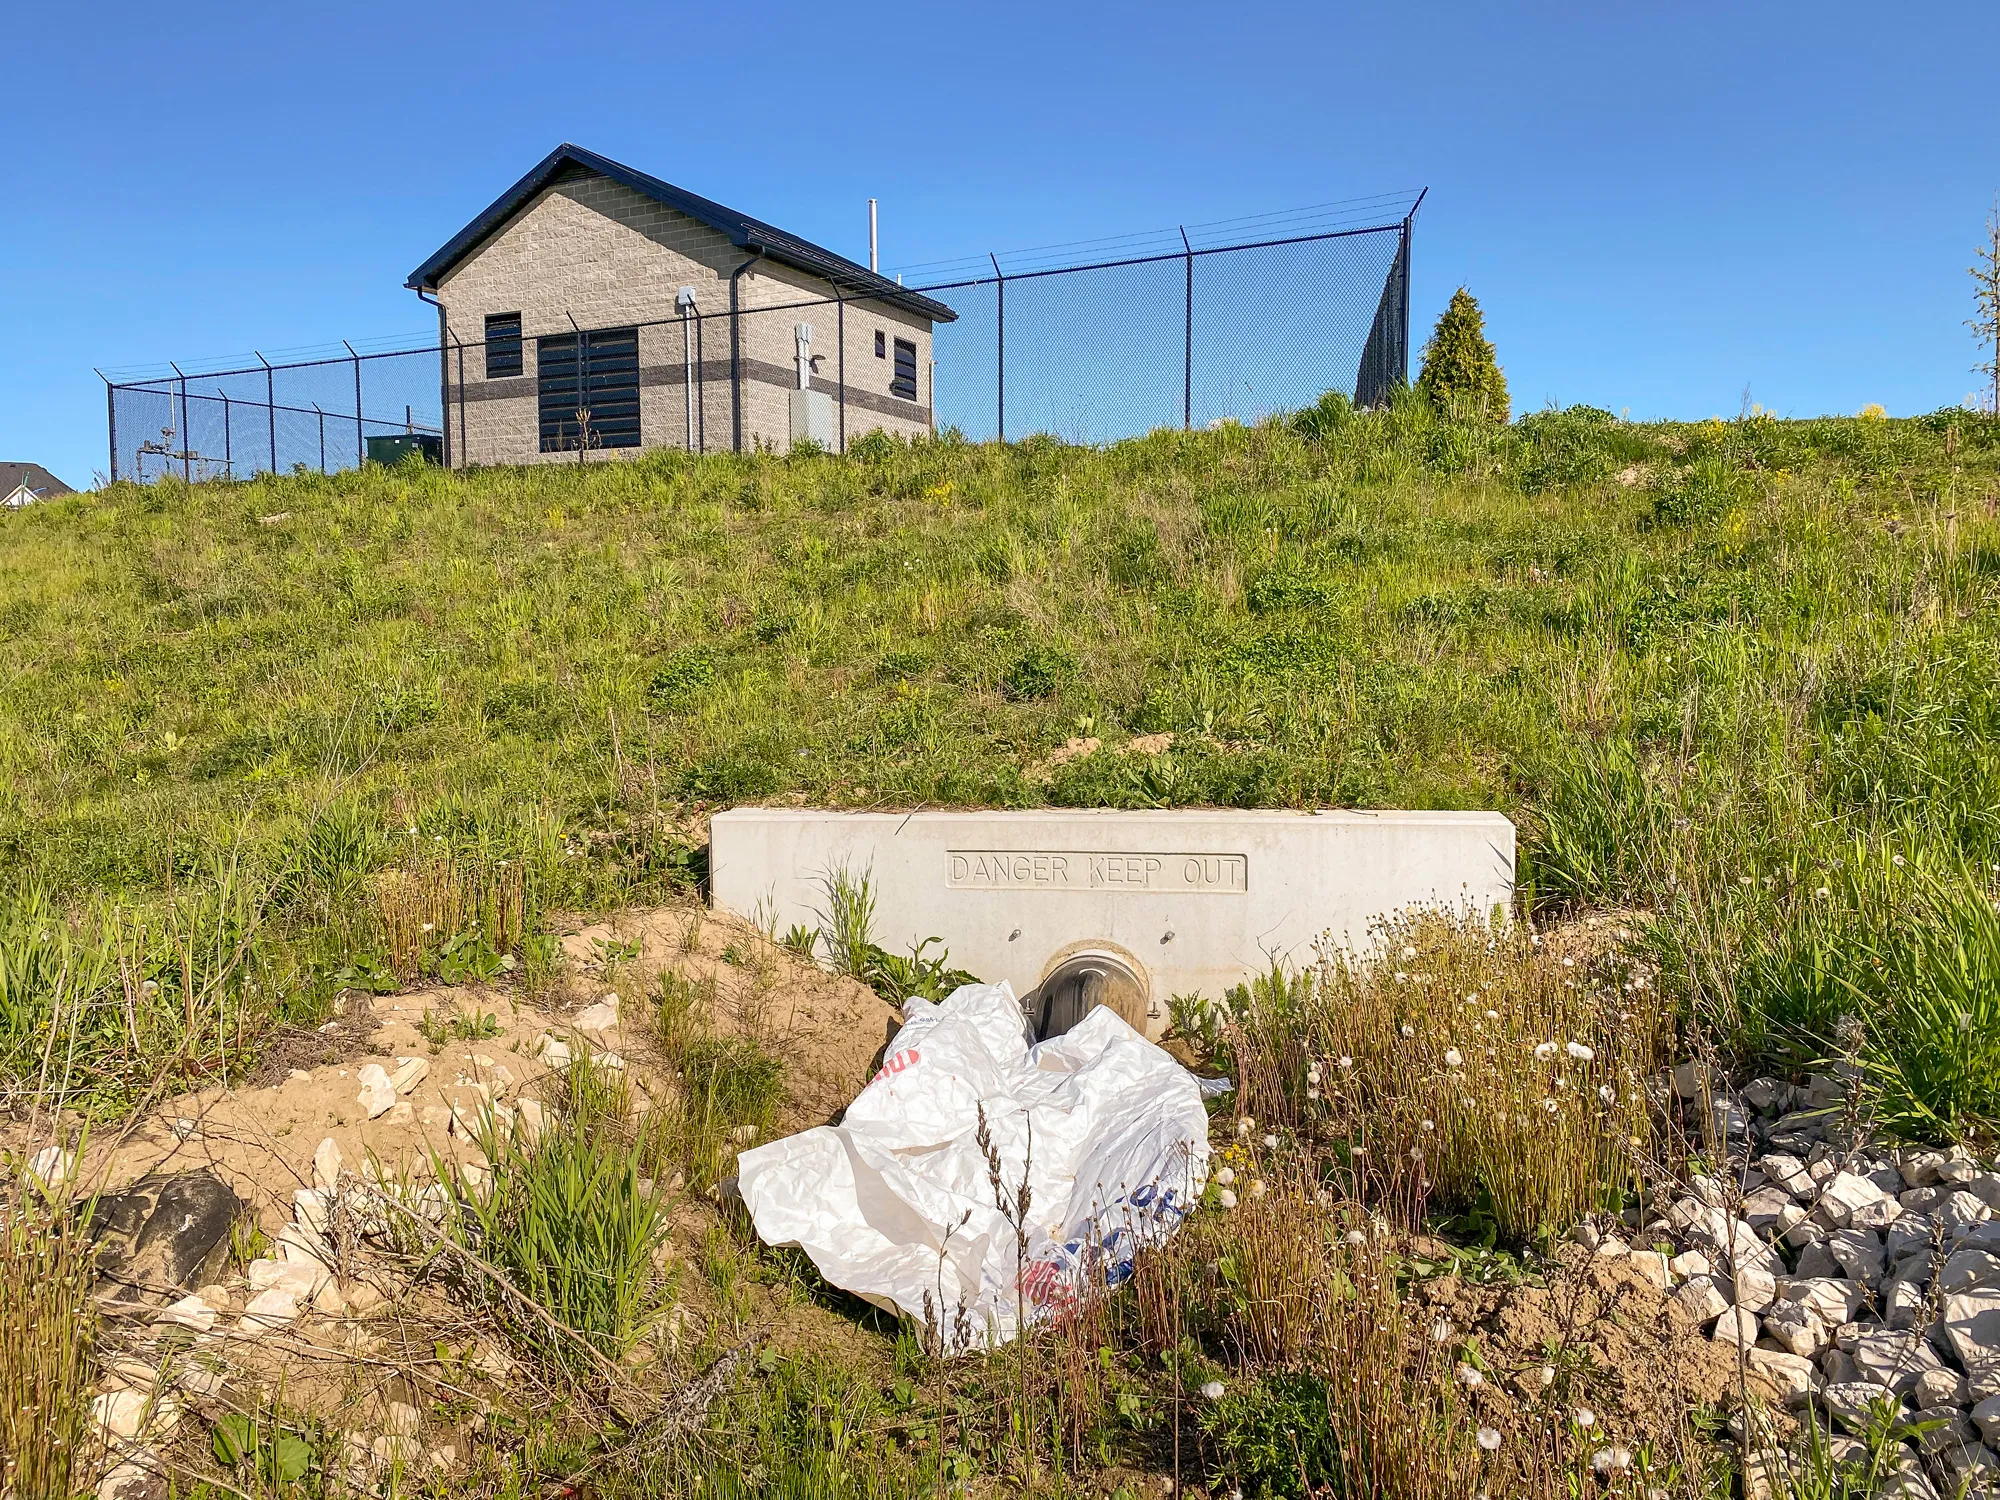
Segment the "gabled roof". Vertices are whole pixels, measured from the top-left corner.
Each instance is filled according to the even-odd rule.
[[[439,280],[472,254],[532,197],[561,176],[579,169],[611,180],[724,233],[735,245],[748,251],[762,251],[771,258],[830,281],[843,292],[865,294],[938,322],[955,321],[955,313],[945,304],[907,289],[851,260],[750,217],[580,147],[566,143],[556,149],[411,274],[405,285],[414,290],[435,291]]]
[[[72,493],[71,489],[39,464],[27,462],[0,462],[0,500],[13,495],[17,489],[25,487],[34,498],[41,499]]]

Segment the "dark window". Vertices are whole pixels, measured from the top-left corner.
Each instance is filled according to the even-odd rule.
[[[519,312],[488,315],[485,320],[485,374],[488,379],[520,375],[523,369],[522,323]]]
[[[917,352],[914,342],[897,338],[894,342],[894,374],[890,389],[893,395],[913,401],[917,399]]]
[[[886,358],[886,334],[880,330],[876,330],[874,337],[874,350],[876,358]]]
[[[537,342],[540,448],[542,452],[574,451],[581,448],[632,448],[640,446],[637,330],[634,326],[539,338]]]

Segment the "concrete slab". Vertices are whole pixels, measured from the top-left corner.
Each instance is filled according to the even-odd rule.
[[[869,875],[875,900],[873,939],[894,953],[932,936],[944,939],[954,965],[989,981],[1008,980],[1024,998],[1081,955],[1101,955],[1136,979],[1148,1032],[1164,1030],[1169,997],[1197,993],[1213,998],[1279,959],[1305,965],[1322,932],[1357,949],[1370,946],[1372,924],[1403,909],[1432,905],[1484,916],[1512,901],[1516,829],[1501,814],[1396,811],[1068,810],[870,813],[739,807],[711,819],[710,877],[713,902],[782,936],[795,925],[825,926],[831,874]]]

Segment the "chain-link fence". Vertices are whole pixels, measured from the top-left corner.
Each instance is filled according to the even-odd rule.
[[[1091,263],[1038,265],[1032,257],[988,258],[985,272],[908,286],[955,315],[934,322],[865,289],[818,297],[786,285],[728,309],[680,306],[676,314],[614,327],[509,327],[469,341],[447,326],[443,344],[312,360],[107,383],[112,478],[241,478],[260,471],[337,470],[366,461],[369,437],[422,435],[449,465],[491,464],[669,446],[701,453],[787,446],[808,439],[836,452],[874,428],[905,436],[950,428],[977,442],[1046,433],[1071,442],[1108,442],[1163,427],[1200,427],[1298,409],[1334,389],[1374,406],[1408,379],[1412,202],[1387,221],[1327,231],[1209,243],[1177,230],[1178,248],[1141,243]]]
[[[191,480],[246,477],[262,471],[289,472],[298,468],[328,472],[363,463],[367,438],[411,433],[438,436],[442,431],[440,360],[436,345],[426,348],[348,354],[344,357],[186,373],[107,385],[111,478],[152,481],[170,473]]]

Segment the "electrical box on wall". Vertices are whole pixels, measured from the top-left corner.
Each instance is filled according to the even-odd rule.
[[[835,403],[831,392],[813,389],[801,389],[790,391],[790,437],[793,444],[809,440],[830,451],[835,451],[840,447]]]

